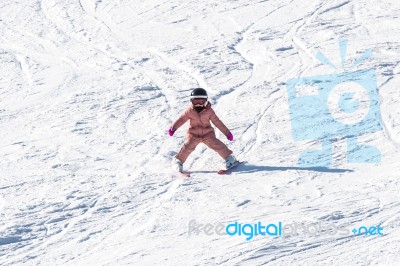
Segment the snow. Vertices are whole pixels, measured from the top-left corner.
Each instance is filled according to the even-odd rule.
[[[400,2],[395,0],[374,1],[370,0],[190,1],[13,0],[0,2],[0,157],[0,265],[7,265],[361,265],[398,265],[400,250],[400,78]],[[301,167],[298,163],[299,155],[306,150],[322,148],[319,140],[296,141],[293,137],[286,82],[291,79],[339,73],[342,66],[339,41],[348,40],[346,61],[350,67],[370,48],[372,56],[348,71],[373,68],[376,73],[383,130],[360,135],[357,141],[376,147],[381,153],[381,161],[376,163],[348,163],[346,159],[347,142],[345,137],[335,139],[332,151],[333,167]],[[215,173],[224,164],[216,153],[200,145],[183,166],[192,173],[190,178],[182,178],[171,169],[171,160],[183,143],[187,125],[179,129],[172,139],[165,132],[187,105],[191,89],[200,86],[207,90],[216,113],[233,133],[235,141],[230,144],[220,132],[216,133],[234,152],[237,157],[248,162],[229,175],[221,176]],[[256,236],[247,242],[246,237],[189,232],[190,221],[200,224],[258,223],[330,223],[350,230],[364,226],[383,226],[384,236],[346,235],[292,235],[284,237]],[[315,57],[319,51],[338,68],[323,64]]]

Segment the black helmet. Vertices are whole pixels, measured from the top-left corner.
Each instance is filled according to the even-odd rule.
[[[192,90],[190,98],[191,101],[194,109],[198,112],[199,112],[203,111],[206,107],[208,103],[207,101],[208,97],[206,90],[205,90],[202,88],[196,88]]]
[[[208,99],[208,96],[206,90],[202,88],[196,88],[192,90],[191,94],[190,99],[199,98]]]

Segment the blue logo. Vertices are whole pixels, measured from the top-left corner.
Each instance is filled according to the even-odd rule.
[[[290,79],[286,82],[287,87],[293,140],[302,141],[316,140],[321,142],[322,146],[321,150],[308,150],[300,154],[298,162],[300,166],[307,167],[320,166],[329,168],[332,164],[332,145],[336,138],[347,137],[347,163],[377,163],[381,161],[381,153],[376,147],[364,144],[358,143],[357,136],[382,130],[382,126],[375,69],[364,69],[364,70],[350,71],[325,75]],[[339,42],[341,52],[342,68],[346,68],[345,61],[347,46],[346,39]],[[356,66],[371,56],[371,50],[367,50],[350,67]],[[332,62],[318,51],[316,58],[325,64],[336,68]]]
[[[371,236],[378,235],[383,236],[383,232],[382,234],[383,228],[378,225],[377,227],[375,226],[368,227],[364,226],[362,226],[357,229],[355,228],[352,230],[353,234],[357,235],[361,235],[364,234],[367,236]]]
[[[337,235],[342,236],[346,236],[350,234],[350,230],[341,226],[338,226],[332,223],[326,223],[322,224],[322,222],[306,224],[297,223],[283,224],[282,222],[265,224],[259,221],[256,223],[245,223],[243,224],[236,221],[225,226],[225,233],[230,236],[246,236],[246,240],[248,241],[259,235],[262,236],[281,237],[296,236],[302,235],[315,237],[319,236],[328,235],[333,236]],[[378,236],[383,236],[383,228],[379,225],[377,226],[369,226],[371,227],[362,226],[357,229],[355,227],[351,232],[355,235]]]
[[[235,221],[226,225],[220,222],[214,223],[199,223],[193,218],[188,225],[188,236],[203,234],[210,236],[216,234],[220,236],[228,235],[231,236],[245,236],[247,241],[251,240],[256,236],[284,237],[283,238],[294,236],[308,236],[312,237],[325,236],[333,236],[337,235],[342,236],[348,236],[351,232],[355,235],[380,236],[383,236],[383,229],[380,225],[367,227],[363,226],[355,228],[351,231],[343,226],[328,222],[302,223],[292,222],[294,223],[284,223],[280,221],[276,223],[265,223],[261,221],[257,221],[256,223],[241,223]]]
[[[225,229],[226,234],[230,236],[239,235],[240,237],[243,233],[243,235],[247,236],[246,240],[250,240],[255,236],[259,235],[266,236],[264,235],[273,236],[281,236],[282,234],[282,222],[277,223],[279,224],[274,224],[272,223],[264,226],[261,222],[259,222],[255,224],[250,224],[248,223],[244,224],[238,223],[236,220],[236,222],[229,224]]]

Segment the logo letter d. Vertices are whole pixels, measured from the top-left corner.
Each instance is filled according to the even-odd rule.
[[[238,228],[238,223],[237,221],[233,223],[227,225],[225,230],[228,235],[233,236],[237,234]],[[230,232],[230,228],[233,227],[234,227],[234,232]]]

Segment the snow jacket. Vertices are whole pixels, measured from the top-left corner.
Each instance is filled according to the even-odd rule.
[[[194,137],[200,138],[204,137],[208,134],[213,133],[215,134],[214,128],[212,127],[210,122],[218,128],[225,136],[229,134],[229,130],[217,116],[212,108],[210,103],[208,103],[205,109],[199,113],[194,109],[192,105],[186,109],[184,113],[173,123],[172,128],[176,130],[189,120],[190,122],[189,128],[187,134]]]

